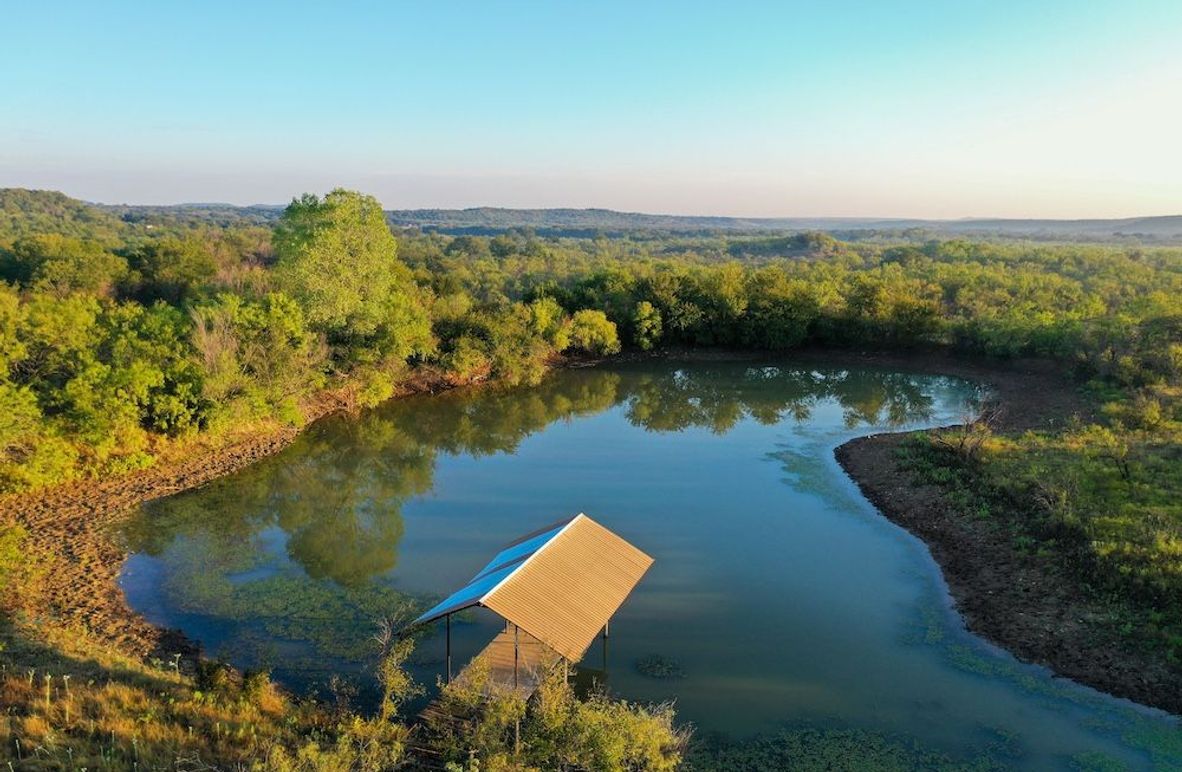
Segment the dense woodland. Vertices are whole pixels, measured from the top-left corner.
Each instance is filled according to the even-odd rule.
[[[0,190],[0,491],[21,492],[67,481],[119,474],[182,456],[189,447],[283,424],[302,425],[317,397],[329,391],[360,407],[383,401],[413,377],[454,384],[491,380],[508,385],[536,382],[559,356],[595,357],[693,346],[784,352],[807,347],[901,350],[947,349],[998,359],[1033,356],[1059,360],[1098,407],[1096,417],[1058,432],[992,437],[985,422],[975,426],[973,442],[955,444],[937,432],[911,443],[909,464],[927,479],[948,486],[972,517],[990,517],[1020,501],[1021,519],[1008,523],[1022,548],[1052,554],[1109,598],[1129,635],[1182,664],[1182,247],[949,240],[843,241],[819,232],[623,234],[613,238],[543,237],[528,229],[458,236],[391,227],[375,199],[343,190],[295,199],[279,216],[266,211],[122,211],[96,208],[54,193]],[[18,555],[19,532],[0,531],[0,549]],[[17,568],[0,567],[0,578],[14,587]]]
[[[414,367],[433,368],[459,382],[493,378],[509,383],[535,381],[557,352],[601,355],[671,346],[711,346],[783,351],[807,345],[900,348],[942,346],[994,356],[1049,355],[1112,387],[1135,390],[1135,406],[1122,406],[1126,426],[1172,420],[1169,386],[1182,370],[1182,250],[1091,246],[1038,246],[950,241],[890,247],[851,245],[817,233],[746,237],[670,237],[663,239],[543,239],[518,231],[492,237],[390,234],[377,201],[343,191],[295,200],[274,226],[221,226],[186,217],[173,222],[129,222],[57,194],[7,191],[0,209],[0,413],[0,489],[17,490],[142,467],[170,444],[259,420],[301,421],[301,401],[328,386],[352,385],[361,403],[379,402]]]

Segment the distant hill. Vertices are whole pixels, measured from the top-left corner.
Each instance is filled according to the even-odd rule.
[[[229,227],[251,225],[267,225],[277,220],[284,210],[283,205],[262,205],[238,206],[222,203],[195,203],[174,205],[98,205],[101,209],[118,217],[125,222],[147,225],[192,226],[207,225],[221,227]]]
[[[1052,236],[1061,234],[1106,237],[1116,237],[1137,236],[1176,240],[1182,239],[1182,215],[1170,215],[1117,219],[1053,220],[1049,219],[973,219],[953,221],[938,221],[937,227],[944,232],[987,233],[991,232],[1037,236]]]
[[[774,221],[725,217],[665,215],[622,212],[605,209],[514,209],[486,207],[457,210],[441,209],[393,210],[386,214],[395,225],[453,229],[460,228],[498,230],[513,228],[608,230],[661,230],[692,231],[715,230],[760,230],[789,227]]]
[[[672,232],[745,231],[749,232],[820,231],[847,237],[879,233],[885,235],[919,231],[937,236],[970,235],[1048,239],[1125,240],[1138,239],[1182,244],[1182,215],[1117,219],[1067,220],[1033,219],[979,219],[941,220],[870,218],[740,218],[733,217],[662,215],[622,212],[604,209],[513,209],[482,207],[458,210],[436,209],[394,210],[387,213],[391,224],[402,227],[416,227],[455,233],[489,233],[512,228],[529,228],[568,235],[654,230]]]
[[[513,228],[531,228],[550,231],[620,232],[652,230],[670,232],[750,231],[755,232],[843,229],[869,227],[906,227],[907,221],[887,221],[858,218],[749,218],[653,214],[622,212],[606,209],[516,209],[482,207],[457,210],[441,209],[392,210],[387,212],[388,219],[396,226],[428,228],[446,231],[497,231]]]
[[[103,242],[116,243],[123,226],[119,218],[97,207],[69,197],[59,192],[16,188],[0,188],[0,246],[32,234],[51,233]]]
[[[423,209],[387,211],[387,219],[395,228],[415,228],[453,234],[491,235],[511,229],[530,228],[545,236],[589,237],[668,233],[694,235],[728,233],[769,234],[823,232],[842,239],[921,240],[930,238],[975,237],[1165,244],[1182,244],[1182,215],[1115,219],[1060,220],[987,218],[952,220],[932,220],[897,218],[749,218],[647,214],[600,209],[517,209],[484,207],[465,209]],[[171,206],[87,204],[58,192],[0,188],[0,245],[32,232],[53,232],[99,239],[115,238],[126,228],[180,227],[270,225],[283,213],[282,205],[239,206],[217,203],[184,204]]]

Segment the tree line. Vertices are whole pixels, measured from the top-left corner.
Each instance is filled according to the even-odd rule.
[[[621,350],[708,346],[783,351],[806,345],[885,348],[948,347],[995,356],[1040,355],[1060,358],[1089,373],[1137,390],[1176,381],[1182,369],[1182,254],[1179,250],[1067,245],[992,244],[956,240],[892,246],[845,243],[820,233],[774,237],[609,239],[542,238],[521,229],[490,236],[451,236],[413,231],[394,236],[376,199],[350,191],[296,198],[272,227],[248,224],[223,227],[188,218],[127,222],[56,194],[20,193],[0,224],[0,487],[16,490],[143,467],[194,437],[214,436],[264,421],[302,422],[304,400],[326,387],[350,387],[361,405],[383,401],[414,369],[429,369],[454,383],[493,379],[510,384],[536,381],[556,354],[611,355]]]

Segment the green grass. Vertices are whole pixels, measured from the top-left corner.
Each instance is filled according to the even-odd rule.
[[[951,503],[967,516],[989,520],[1008,531],[1018,551],[1052,559],[1075,576],[1083,587],[1114,610],[1124,634],[1163,651],[1171,662],[1182,663],[1182,420],[1178,420],[1179,402],[1171,399],[1162,412],[1154,409],[1152,424],[1137,426],[1125,423],[1138,398],[1129,396],[1105,405],[1103,424],[1074,424],[1061,431],[987,437],[972,458],[950,449],[951,433],[922,432],[905,441],[900,457],[917,481],[942,487]]]

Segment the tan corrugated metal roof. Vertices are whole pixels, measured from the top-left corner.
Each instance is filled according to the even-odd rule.
[[[571,661],[577,661],[653,563],[653,558],[581,513],[570,521],[563,530],[483,598],[482,604],[523,629]]]
[[[653,563],[652,558],[582,513],[522,538],[507,547],[467,585],[416,620],[416,624],[426,623],[469,606],[486,606],[567,659],[576,662]]]

